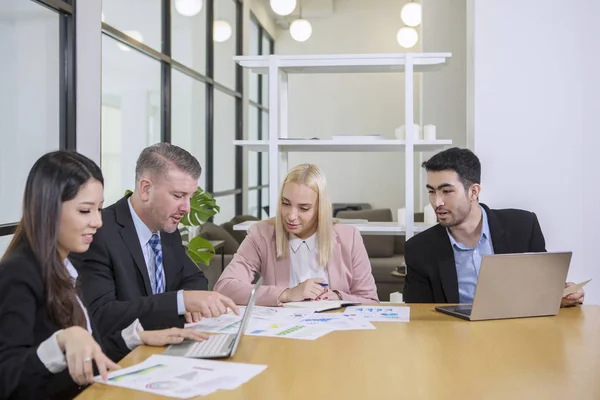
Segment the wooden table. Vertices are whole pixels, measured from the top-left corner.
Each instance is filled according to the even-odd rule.
[[[234,391],[219,391],[205,398],[212,399],[427,399],[570,399],[577,400],[600,399],[600,306],[586,306],[562,309],[558,316],[509,320],[470,322],[435,312],[432,305],[411,305],[411,323],[376,323],[377,329],[369,331],[337,331],[313,341],[245,336],[233,361],[269,365],[265,371]],[[164,397],[94,383],[79,396],[79,400],[129,399],[159,399]],[[161,348],[140,347],[121,362],[124,367],[140,362]]]

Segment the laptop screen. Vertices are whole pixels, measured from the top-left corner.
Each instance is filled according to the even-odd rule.
[[[230,355],[233,356],[235,353],[239,343],[248,325],[255,302],[258,291],[261,285],[264,278],[261,275],[254,286],[250,295],[249,300],[239,327],[233,346],[232,350]]]

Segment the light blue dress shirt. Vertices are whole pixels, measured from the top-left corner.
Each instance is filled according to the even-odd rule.
[[[459,297],[460,304],[472,304],[474,299],[482,258],[485,255],[490,255],[494,254],[492,240],[487,217],[485,210],[481,206],[482,216],[482,231],[478,242],[475,248],[468,247],[462,243],[456,241],[447,227],[447,232],[453,250],[458,281]]]
[[[129,197],[128,202],[130,211],[142,250],[143,255],[146,263],[149,277],[151,281],[151,287],[154,287],[156,283],[156,278],[155,271],[156,267],[155,262],[155,254],[149,242],[150,239],[153,233],[145,224],[136,213],[131,204],[131,200]],[[177,293],[177,298],[178,314],[182,315],[186,313],[185,304],[183,296],[183,290],[179,290]],[[160,239],[160,232],[158,232],[159,237]]]

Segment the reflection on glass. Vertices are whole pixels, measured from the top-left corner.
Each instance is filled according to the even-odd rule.
[[[260,217],[260,213],[258,209],[258,197],[259,191],[257,190],[250,190],[248,193],[248,214],[253,216]]]
[[[215,215],[214,219],[214,223],[218,225],[231,220],[235,215],[235,195],[227,195],[229,196],[217,197],[216,200],[217,205],[220,207],[220,212]]]
[[[250,23],[250,50],[249,55],[259,55],[260,32],[259,27],[255,20],[251,18]],[[249,99],[258,102],[258,74],[250,71],[248,77],[249,75]]]
[[[136,32],[141,36],[143,43],[161,52],[161,0],[102,0],[102,11],[104,18],[104,22],[121,31]],[[137,40],[140,38],[133,37]]]
[[[268,75],[264,75],[262,81],[262,105],[268,106],[269,102],[268,87]],[[267,55],[271,54],[271,42],[269,38],[265,35],[263,35],[262,42],[262,54]]]
[[[269,187],[261,189],[262,193],[261,196],[263,197],[261,198],[262,204],[262,211],[261,209],[262,214],[261,219],[267,219],[270,217],[269,200]]]
[[[198,13],[192,16],[184,16],[176,11],[172,2],[172,10],[171,15],[172,21],[171,25],[172,39],[172,58],[202,74],[205,74],[206,68],[206,5],[203,6]]]
[[[43,154],[58,149],[60,137],[60,77],[59,14],[31,1],[0,1],[0,56],[1,60],[0,89],[0,180],[3,189],[0,189],[0,224],[17,222],[21,216],[22,198],[27,176],[34,162]]]
[[[235,90],[235,63],[232,58],[236,53],[236,5],[234,0],[221,0],[215,1],[214,8],[214,21],[224,21],[228,23],[231,28],[231,35],[227,40],[220,42],[215,41],[214,46],[214,75],[215,81],[228,87]]]
[[[160,63],[136,51],[122,52],[116,46],[116,41],[109,37],[102,35],[102,118],[101,141],[101,165],[105,180],[105,206],[109,205],[121,198],[127,189],[134,189],[135,179],[135,164],[140,153],[146,146],[160,141],[160,75]]]
[[[214,179],[214,192],[230,190],[235,188],[235,147],[233,143],[235,139],[235,98],[216,89],[214,95],[214,154],[219,156],[214,157],[214,169],[213,173]]]
[[[197,158],[202,168],[202,173],[199,180],[199,186],[205,189],[206,175],[206,145],[205,122],[205,104],[206,88],[204,83],[196,80],[178,71],[173,69],[172,74],[172,117],[171,121],[172,133],[172,143],[185,149]]]

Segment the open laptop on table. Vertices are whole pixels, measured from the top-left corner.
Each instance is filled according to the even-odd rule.
[[[556,315],[559,310],[572,255],[572,252],[549,252],[545,253],[531,253],[488,255],[482,257],[481,267],[473,303],[472,305],[441,306],[434,307],[438,311],[471,321],[527,317]]]
[[[258,290],[263,282],[262,275],[256,282],[252,290],[248,303],[236,334],[221,334],[211,335],[207,340],[200,342],[191,341],[187,340],[179,344],[170,345],[163,354],[167,355],[197,358],[220,358],[233,357],[250,320]]]

